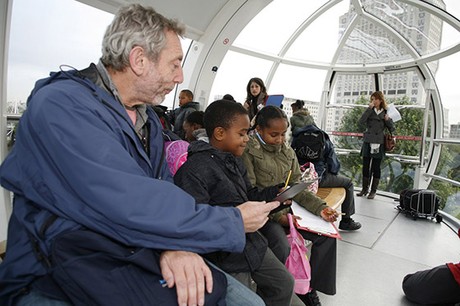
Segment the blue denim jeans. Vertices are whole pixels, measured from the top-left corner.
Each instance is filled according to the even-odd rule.
[[[34,305],[41,306],[71,306],[73,305],[64,301],[63,301],[52,299],[42,294],[38,291],[34,289],[30,289],[32,290],[27,294],[16,298],[15,305],[18,306],[30,306]]]

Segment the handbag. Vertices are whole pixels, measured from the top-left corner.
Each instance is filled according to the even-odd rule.
[[[395,137],[390,133],[388,133],[384,135],[385,152],[392,152],[395,148],[396,142]]]
[[[286,267],[293,276],[295,281],[294,291],[298,294],[305,294],[310,291],[311,269],[310,264],[307,257],[308,251],[303,238],[294,226],[292,214],[287,214],[290,228],[290,232],[287,236],[288,241],[290,246],[290,253],[286,261]]]
[[[316,179],[318,179],[318,174],[313,163],[312,162],[308,162],[300,166],[300,169],[302,173],[301,180],[302,181],[310,182]],[[307,189],[311,192],[315,194],[317,193],[319,185],[319,181],[317,180],[307,186]]]

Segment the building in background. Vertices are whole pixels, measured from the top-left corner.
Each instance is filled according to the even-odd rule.
[[[453,138],[460,139],[460,121],[459,123],[450,125],[450,129],[449,138]]]
[[[442,33],[442,22],[438,17],[428,14],[416,7],[398,3],[390,0],[366,0],[362,2],[367,12],[371,13],[377,20],[385,19],[398,34],[408,39],[411,46],[418,54],[422,55],[440,49]],[[358,64],[363,65],[376,63],[384,58],[389,63],[395,60],[399,60],[410,57],[408,48],[397,37],[384,28],[376,21],[368,19],[362,19],[346,39],[344,47],[337,60],[337,64]],[[326,130],[336,130],[340,123],[340,119],[346,110],[345,105],[351,105],[362,96],[369,97],[374,88],[376,74],[371,73],[364,75],[358,75],[338,74],[330,104],[342,104],[342,108],[334,108],[329,111]],[[381,89],[388,99],[408,96],[411,102],[421,105],[425,104],[425,92],[416,70],[409,70],[405,72],[379,74]],[[351,5],[350,10],[339,18],[339,38],[346,33],[348,27],[356,13]],[[445,9],[445,3],[441,0],[429,0],[428,2]],[[429,64],[430,71],[435,75],[438,68],[438,61]]]

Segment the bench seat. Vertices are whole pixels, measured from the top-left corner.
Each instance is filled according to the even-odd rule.
[[[338,209],[343,202],[345,198],[346,193],[345,188],[341,187],[336,187],[332,188],[318,188],[317,194],[315,194],[326,202],[328,206],[334,209]]]

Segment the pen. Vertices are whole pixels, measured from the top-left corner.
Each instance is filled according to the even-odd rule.
[[[159,281],[160,284],[163,288],[168,286],[167,285],[167,284],[166,280],[162,279],[160,280]]]
[[[287,188],[291,174],[292,174],[292,170],[290,170],[287,178],[285,184],[284,188]]]

